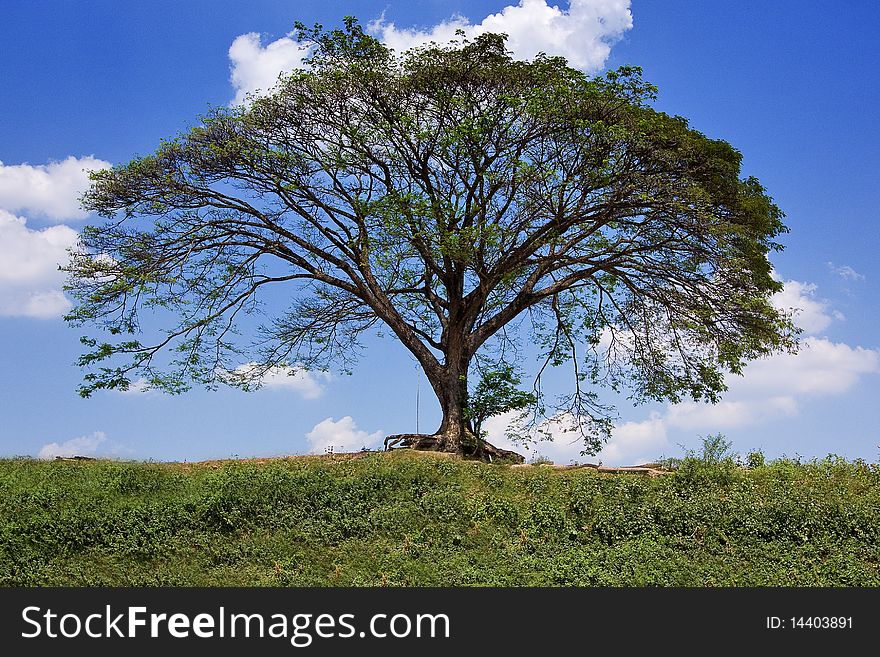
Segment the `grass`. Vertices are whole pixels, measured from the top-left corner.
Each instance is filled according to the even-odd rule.
[[[45,462],[26,459],[0,460],[0,586],[880,586],[880,467],[833,457],[807,462],[786,459],[743,467],[730,458],[704,460],[692,455],[678,462],[675,474],[655,478],[581,470],[561,471],[542,466],[511,468],[401,451],[391,453],[194,464],[110,462]]]

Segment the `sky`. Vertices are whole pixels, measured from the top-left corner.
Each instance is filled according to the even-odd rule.
[[[623,466],[678,455],[699,447],[702,437],[722,432],[740,454],[759,449],[769,457],[821,458],[829,453],[876,462],[880,453],[880,273],[877,192],[880,187],[880,131],[877,127],[880,6],[877,2],[729,1],[574,0],[553,5],[541,0],[461,2],[454,0],[360,2],[171,0],[119,4],[116,0],[4,2],[0,24],[0,295],[0,456],[86,456],[165,461],[351,451],[379,445],[386,434],[435,429],[440,412],[413,359],[393,340],[373,338],[353,375],[272,371],[261,389],[250,393],[230,388],[171,396],[133,386],[126,392],[100,392],[85,400],[76,393],[83,373],[76,365],[83,329],[71,328],[60,318],[70,307],[58,269],[83,226],[98,220],[80,210],[77,199],[89,184],[84,171],[126,162],[195,124],[208,108],[243,102],[248,92],[266,92],[280,72],[302,64],[303,51],[290,35],[295,20],[337,27],[345,15],[356,15],[373,34],[395,49],[450,38],[456,29],[505,32],[516,57],[527,59],[539,52],[565,56],[571,64],[593,75],[624,64],[639,65],[660,91],[656,109],[685,117],[707,136],[727,140],[743,153],[743,176],[756,175],[786,214],[785,250],[770,257],[784,290],[773,302],[796,310],[803,342],[797,355],[779,355],[750,364],[718,404],[634,405],[622,398],[613,437],[599,456],[584,457],[566,434],[523,453],[564,463],[592,461]],[[506,417],[489,420],[490,440],[503,446]]]

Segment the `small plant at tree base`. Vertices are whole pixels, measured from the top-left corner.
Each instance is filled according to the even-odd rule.
[[[465,413],[471,433],[481,442],[488,436],[482,427],[486,419],[512,411],[522,412],[536,405],[537,399],[535,394],[517,389],[521,382],[521,376],[517,374],[511,365],[503,363],[496,369],[485,371],[475,389],[468,397]],[[513,421],[508,432],[513,432],[520,423]]]

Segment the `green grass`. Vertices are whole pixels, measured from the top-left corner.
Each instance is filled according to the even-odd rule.
[[[349,459],[334,457],[183,465],[156,463],[0,461],[0,586],[149,586],[154,585],[239,586],[880,586],[880,467],[833,457],[806,463],[782,460],[746,469],[727,459],[712,464],[691,456],[683,460],[674,474],[656,478],[582,470],[560,471],[545,467],[514,468],[461,461],[431,455],[400,452]]]

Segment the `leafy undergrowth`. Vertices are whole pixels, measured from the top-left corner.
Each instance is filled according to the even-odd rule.
[[[184,464],[0,460],[0,585],[184,586],[880,586],[880,467],[833,457],[809,462],[781,460],[744,469],[729,459],[710,463],[693,457],[682,460],[674,474],[655,478],[581,470],[560,471],[540,466],[512,468],[400,451],[352,458],[332,457]]]

